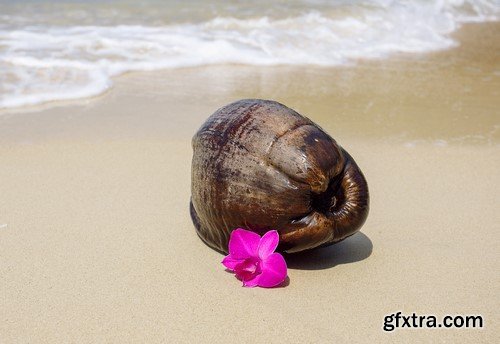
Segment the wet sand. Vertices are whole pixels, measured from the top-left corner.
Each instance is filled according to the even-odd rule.
[[[221,66],[125,75],[117,79],[114,89],[94,99],[0,113],[0,301],[0,342],[230,342],[403,342],[414,341],[491,343],[499,340],[499,205],[500,45],[500,24],[469,25],[457,33],[462,45],[454,50],[416,56],[402,56],[340,68],[313,68]],[[371,193],[371,212],[362,232],[337,245],[288,258],[290,280],[285,287],[270,290],[245,288],[219,264],[222,256],[205,246],[197,237],[189,217],[191,136],[209,114],[230,101],[253,97],[276,99],[316,121],[350,152],[366,175]],[[398,329],[390,334],[382,330],[385,315],[397,312],[442,315],[451,314],[481,314],[485,320],[484,329]]]

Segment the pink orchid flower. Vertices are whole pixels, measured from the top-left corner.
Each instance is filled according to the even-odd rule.
[[[274,252],[279,242],[279,236],[276,230],[267,231],[261,238],[257,233],[240,228],[231,232],[229,243],[229,254],[223,259],[222,264],[230,270],[235,272],[237,278],[243,281],[243,286],[248,287],[253,287],[258,286],[268,288],[276,286],[284,281],[287,275],[287,268],[286,263],[282,255]]]

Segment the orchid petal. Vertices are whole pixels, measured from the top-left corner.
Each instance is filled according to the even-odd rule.
[[[283,282],[286,278],[287,274],[287,266],[285,261],[282,255],[278,253],[273,253],[266,258],[268,259],[262,260],[261,265],[262,272],[258,277],[257,275],[258,281],[257,282],[259,286],[268,288],[276,286]]]
[[[230,270],[234,271],[236,265],[242,262],[244,260],[238,259],[234,259],[230,254],[223,259],[221,263],[227,268]]]
[[[279,241],[279,235],[277,231],[275,229],[264,234],[260,241],[258,249],[258,253],[260,258],[264,260],[268,257],[274,252],[278,245]]]
[[[253,278],[261,273],[260,262],[261,261],[256,258],[249,258],[236,265],[234,270],[236,275],[238,279],[245,281],[247,281],[253,279]]]
[[[234,230],[231,234],[229,242],[229,253],[233,259],[245,259],[251,257],[256,257],[258,254],[258,248],[260,240],[260,236],[253,232],[239,228]]]
[[[247,281],[243,281],[243,286],[246,287],[254,287],[258,286],[259,276],[261,275],[258,275],[252,279]]]

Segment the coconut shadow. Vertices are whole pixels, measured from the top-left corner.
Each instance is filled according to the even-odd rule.
[[[291,254],[284,254],[285,259],[289,269],[308,270],[319,270],[332,268],[340,264],[347,264],[357,262],[366,259],[371,255],[373,248],[372,241],[364,234],[359,232],[339,243],[327,247],[315,249],[308,251]]]

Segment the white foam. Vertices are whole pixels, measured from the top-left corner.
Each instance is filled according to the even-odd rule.
[[[202,23],[153,26],[135,25],[62,27],[58,26],[29,26],[16,29],[0,29],[0,108],[6,108],[37,104],[54,100],[82,98],[99,94],[110,87],[112,77],[128,71],[150,70],[218,64],[277,65],[306,65],[331,66],[354,63],[359,59],[382,58],[395,53],[419,53],[449,48],[458,45],[449,35],[458,28],[461,22],[472,21],[498,20],[498,7],[495,1],[449,1],[400,3],[389,1],[377,1],[376,5],[360,8],[345,16],[333,16],[315,11],[284,19],[273,19],[266,17],[250,19],[240,19],[229,17],[218,17]]]

